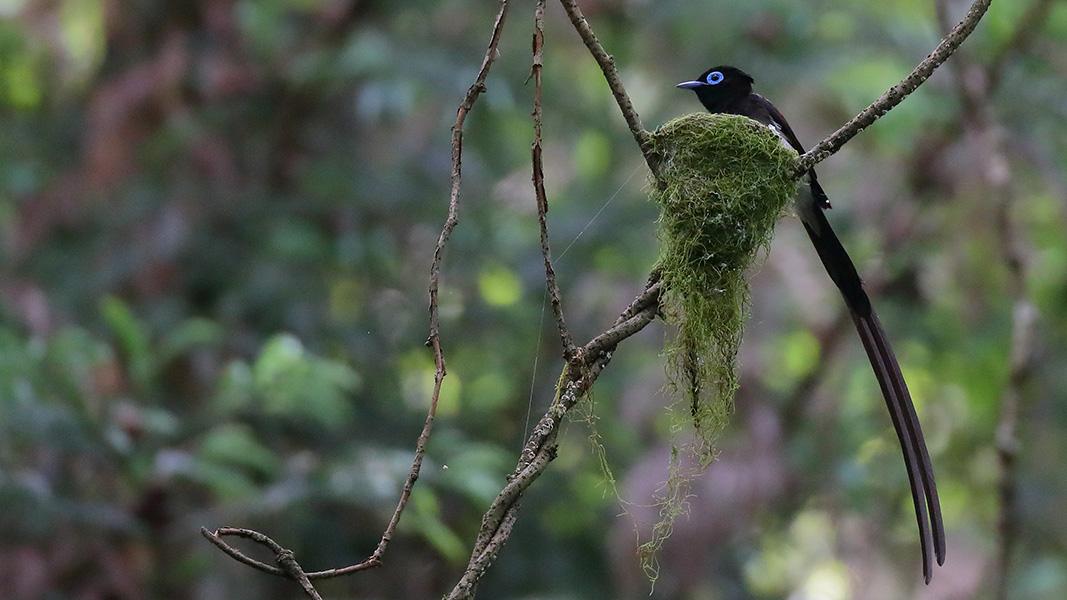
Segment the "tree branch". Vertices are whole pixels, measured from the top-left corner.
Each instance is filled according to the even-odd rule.
[[[545,0],[538,0],[535,9],[535,30],[533,36],[533,55],[531,75],[535,83],[535,94],[533,114],[534,138],[532,146],[532,178],[537,204],[541,246],[546,272],[546,283],[563,349],[564,360],[570,362],[576,350],[562,311],[561,295],[552,263],[547,226],[548,201],[544,185],[542,150],[542,80],[544,35],[543,31]]]
[[[475,81],[469,88],[457,111],[456,121],[452,128],[451,151],[452,168],[451,175],[451,188],[448,215],[438,240],[431,265],[429,290],[430,300],[430,340],[438,338],[440,329],[437,302],[440,266],[444,247],[458,222],[458,211],[459,197],[462,178],[462,149],[463,127],[465,119],[480,94],[486,91],[485,82],[493,61],[498,54],[498,47],[510,0],[500,0],[500,8],[494,24],[490,41]]]
[[[581,400],[610,361],[617,344],[652,322],[658,312],[659,281],[650,280],[649,288],[622,313],[614,326],[581,348],[573,361],[567,364],[559,385],[557,397],[535,427],[522,452],[516,467],[504,487],[483,516],[482,523],[469,563],[460,580],[448,596],[448,600],[467,600],[473,597],[480,580],[509,536],[520,506],[521,495],[544,471],[557,454],[556,438],[560,422],[573,407]]]
[[[282,576],[298,581],[310,597],[320,600],[309,580],[341,576],[382,565],[383,556],[394,534],[420,472],[426,446],[431,434],[443,380],[447,372],[440,342],[438,298],[440,267],[444,248],[452,232],[458,223],[458,210],[461,179],[463,125],[467,115],[480,95],[486,90],[485,81],[498,51],[503,26],[508,12],[509,0],[500,0],[500,8],[493,26],[492,34],[478,74],[457,110],[457,118],[452,130],[451,151],[452,163],[450,200],[447,217],[436,246],[429,276],[429,298],[430,333],[426,343],[432,349],[435,365],[434,387],[424,426],[417,440],[414,461],[405,482],[396,508],[375,550],[368,559],[360,563],[341,568],[305,574],[290,551],[283,548],[267,536],[251,530],[232,528],[220,528],[213,533],[201,527],[202,535],[233,558],[252,567],[274,575]],[[250,558],[228,545],[220,538],[224,535],[236,535],[249,538],[272,549],[281,568],[270,566]]]

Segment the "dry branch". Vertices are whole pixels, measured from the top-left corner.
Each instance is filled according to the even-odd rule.
[[[284,576],[299,582],[309,596],[317,600],[319,596],[309,580],[341,576],[381,565],[383,556],[394,534],[420,472],[426,446],[431,434],[443,380],[446,374],[445,362],[441,346],[438,301],[440,267],[444,248],[452,232],[458,223],[458,211],[461,180],[463,124],[467,115],[480,95],[486,90],[485,81],[496,56],[510,0],[501,0],[489,43],[476,79],[467,92],[457,111],[456,122],[452,129],[451,152],[452,159],[451,188],[448,214],[437,243],[430,269],[429,286],[430,333],[426,343],[432,349],[435,365],[434,387],[426,419],[417,441],[413,464],[405,481],[397,506],[372,555],[363,562],[345,567],[305,574],[292,553],[261,533],[249,530],[233,528],[220,528],[213,533],[201,527],[202,535],[232,557],[252,567],[274,575]],[[223,535],[236,535],[250,539],[271,548],[280,567],[273,567],[247,557],[221,539]]]
[[[447,598],[451,600],[467,600],[474,597],[478,583],[509,536],[517,515],[522,494],[540,476],[555,457],[557,451],[556,438],[561,421],[584,396],[610,361],[617,343],[639,331],[653,321],[658,312],[659,282],[653,279],[644,293],[633,301],[611,328],[579,349],[575,360],[569,363],[559,385],[558,396],[534,429],[524,448],[514,472],[508,477],[508,481],[484,515],[469,563],[461,578]]]
[[[563,314],[561,296],[552,264],[547,224],[548,201],[544,185],[542,135],[542,80],[544,33],[543,28],[544,20],[545,0],[538,0],[535,9],[535,30],[533,36],[533,54],[531,76],[535,83],[535,93],[533,114],[534,140],[532,146],[532,178],[537,204],[541,246],[546,272],[546,283],[557,327],[564,350],[563,355],[565,360],[569,362],[574,356],[576,350]]]

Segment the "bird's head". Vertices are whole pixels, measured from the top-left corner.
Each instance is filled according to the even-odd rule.
[[[751,76],[737,68],[723,65],[714,67],[706,71],[696,79],[677,84],[678,88],[689,89],[693,90],[704,105],[714,112],[718,112],[712,107],[740,98],[746,97],[752,90],[754,80]]]

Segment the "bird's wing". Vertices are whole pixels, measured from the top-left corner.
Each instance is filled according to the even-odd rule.
[[[760,94],[752,93],[751,98],[757,105],[757,112],[766,112],[770,120],[767,124],[779,134],[798,154],[802,154],[806,151],[795,134],[784,115],[768,100]],[[817,182],[816,173],[812,168],[807,175],[811,184],[814,199],[820,208],[827,209],[831,207],[828,198]]]

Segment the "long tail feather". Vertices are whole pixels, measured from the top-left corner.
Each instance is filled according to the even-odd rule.
[[[830,226],[819,206],[813,202],[798,207],[807,232],[828,273],[839,289],[849,309],[881,389],[902,449],[912,494],[921,541],[924,579],[928,584],[932,575],[932,563],[935,558],[938,566],[944,563],[946,546],[943,521],[931,463],[917,414],[895,355],[865,292],[853,263]]]
[[[936,559],[939,566],[944,560],[944,543],[943,524],[929,457],[912,403],[897,362],[873,310],[865,317],[852,312],[852,316],[879,383],[903,452],[920,534],[925,582],[929,584],[932,574],[932,560]],[[933,551],[928,547],[933,540]]]

